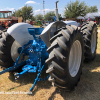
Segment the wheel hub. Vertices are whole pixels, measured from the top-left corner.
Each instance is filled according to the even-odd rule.
[[[76,40],[73,44],[70,51],[69,58],[69,72],[72,77],[75,77],[77,74],[80,67],[82,55],[82,49],[81,44],[79,40]]]
[[[94,53],[96,48],[96,27],[93,31],[91,38],[91,52]]]
[[[11,50],[11,56],[14,62],[16,61],[19,55],[18,50],[18,49],[22,47],[19,43],[15,40],[12,45]],[[19,64],[20,63],[22,58],[23,58],[23,54],[22,54],[19,60]],[[25,56],[24,60],[28,59],[28,56]]]

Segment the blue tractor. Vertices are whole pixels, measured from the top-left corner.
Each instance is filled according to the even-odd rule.
[[[33,85],[30,89],[30,91],[32,91],[37,82],[43,80],[43,81],[48,79],[49,81],[53,83],[53,85],[63,89],[72,90],[77,84],[79,82],[81,73],[82,73],[83,61],[91,61],[95,58],[96,54],[97,42],[97,27],[96,23],[92,22],[92,21],[84,23],[81,27],[77,27],[77,22],[73,21],[69,21],[61,22],[63,21],[58,21],[50,24],[44,29],[42,28],[35,28],[29,24],[25,23],[19,23],[15,24],[9,28],[8,28],[7,32],[3,32],[0,36],[0,64],[1,66],[4,70],[0,72],[0,74],[2,74],[6,72],[14,72],[15,80],[19,79],[23,74],[28,73],[37,73],[37,76]],[[40,76],[45,66],[46,64],[48,67],[46,71],[47,74],[48,72],[48,76],[44,79],[40,78]]]

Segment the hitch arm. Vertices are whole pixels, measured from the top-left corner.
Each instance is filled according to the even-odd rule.
[[[18,68],[26,63],[26,61],[22,62],[20,64],[16,65],[15,65],[4,70],[0,72],[0,75],[5,73],[6,72],[12,71]]]
[[[38,74],[33,85],[30,89],[30,91],[32,91],[37,83],[41,74],[43,69],[44,69],[45,65],[46,64],[44,64],[41,69],[38,73]],[[39,67],[41,64],[42,63],[39,63]]]
[[[14,66],[8,68],[0,72],[0,75],[5,73],[6,72],[12,71],[15,70],[26,63],[26,61],[24,61],[19,64],[18,65],[19,58],[20,60],[21,55],[26,48],[24,47],[26,47],[30,44],[31,44],[32,41],[30,41],[25,45],[23,46],[19,56],[14,64]]]

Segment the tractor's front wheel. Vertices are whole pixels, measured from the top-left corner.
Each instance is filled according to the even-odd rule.
[[[49,52],[49,57],[46,61],[47,65],[48,63],[48,68],[46,72],[50,74],[49,82],[50,80],[52,83],[60,88],[66,89],[69,90],[75,89],[74,88],[77,84],[80,79],[80,76],[82,72],[83,63],[84,57],[83,58],[84,54],[84,45],[82,32],[81,34],[79,29],[75,26],[71,25],[72,26],[66,26],[66,29],[63,29],[50,39],[51,45],[47,50],[48,54]]]

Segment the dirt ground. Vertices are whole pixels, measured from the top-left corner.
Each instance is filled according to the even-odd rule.
[[[47,81],[42,82],[38,82],[38,83],[34,89],[31,95],[24,93],[27,93],[32,85],[36,76],[37,75],[32,74],[24,75],[16,82],[14,79],[14,76],[12,74],[6,73],[2,75],[0,75],[0,100],[100,100],[100,33],[98,33],[98,44],[97,53],[96,57],[93,62],[87,63],[85,63],[83,68],[83,72],[81,76],[80,82],[78,84],[72,92],[67,92],[63,90],[60,90],[54,87],[52,87],[51,83]],[[46,76],[45,74],[42,76]]]

